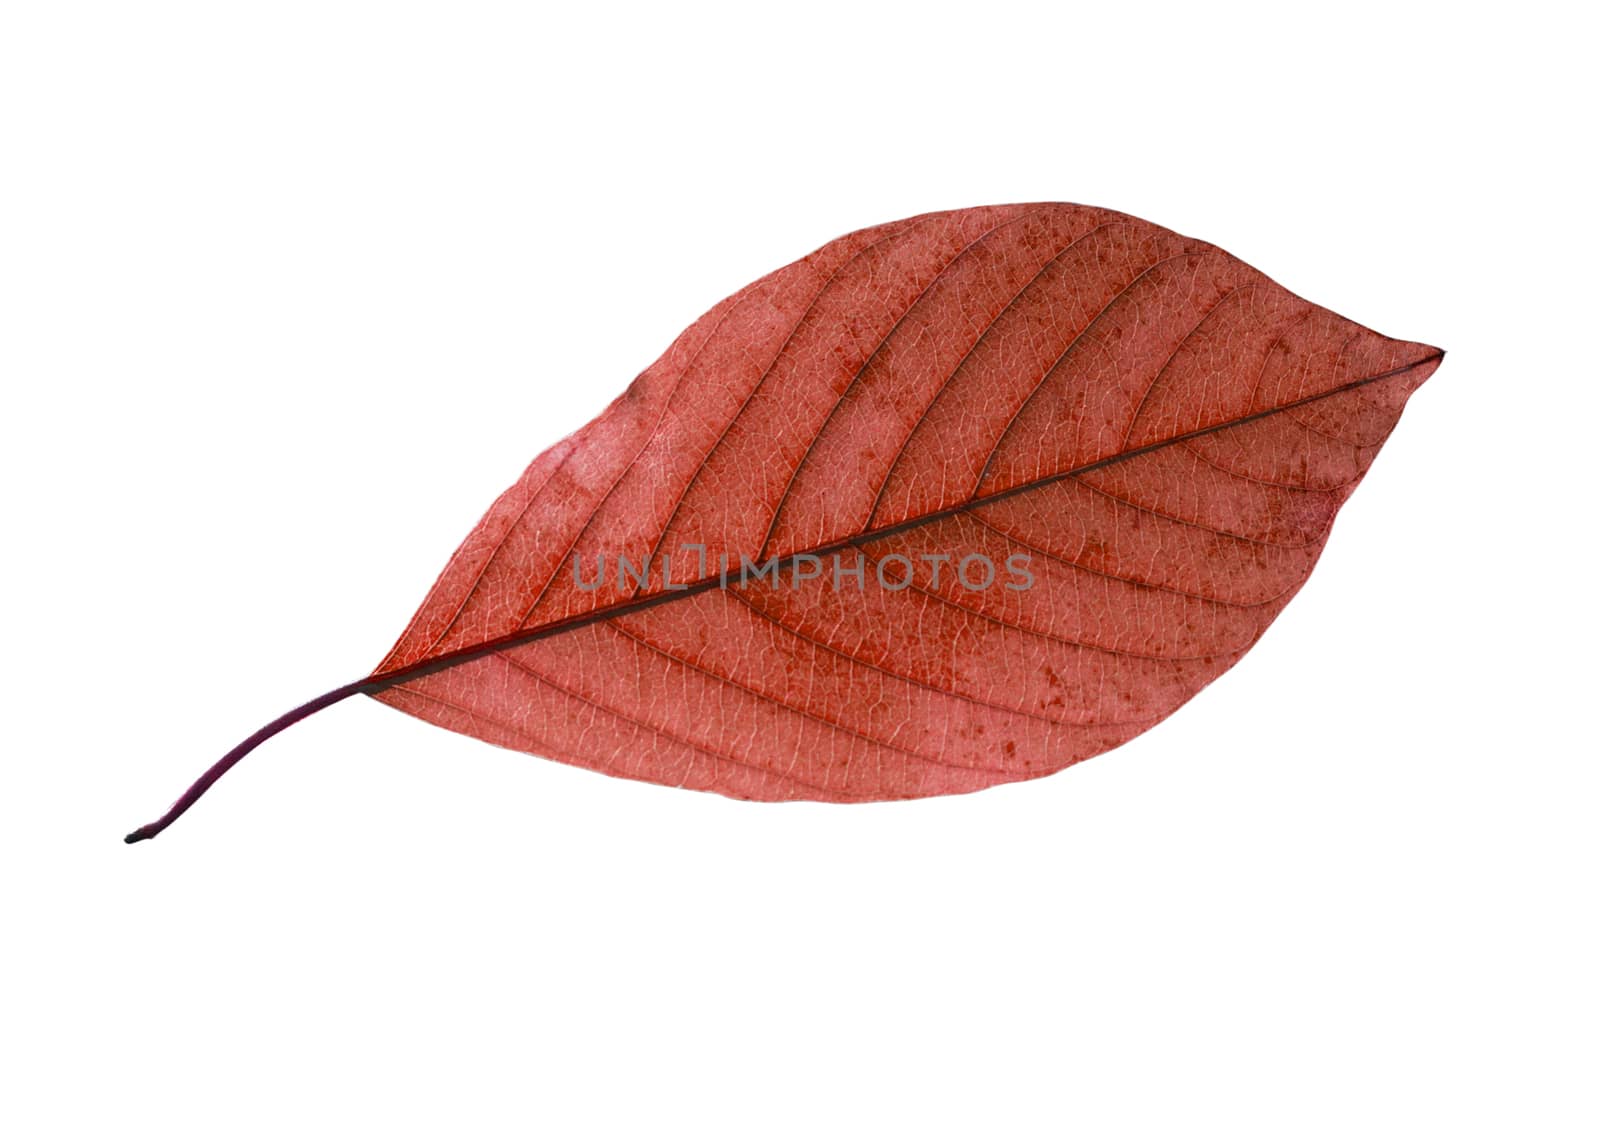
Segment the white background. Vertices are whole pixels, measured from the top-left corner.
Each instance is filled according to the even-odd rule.
[[[1595,1131],[1597,1106],[1595,629],[1593,96],[1584,37],[1549,5],[1332,6],[1096,5],[605,7],[445,4],[53,4],[7,3],[0,24],[0,369],[4,384],[4,804],[0,1126],[20,1132],[672,1131]],[[1052,778],[963,797],[884,806],[760,806],[610,779],[457,737],[360,698],[299,726],[254,754],[167,835],[134,848],[121,844],[222,751],[291,705],[370,671],[481,510],[536,453],[595,414],[690,321],[729,291],[853,228],[933,209],[1045,198],[1113,206],[1223,246],[1299,293],[1386,333],[1449,349],[1343,515],[1314,579],[1250,656],[1173,719],[1114,753]]]

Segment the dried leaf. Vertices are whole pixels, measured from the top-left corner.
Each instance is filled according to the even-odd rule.
[[[762,800],[868,801],[961,792],[1050,773],[1118,745],[1164,718],[1241,658],[1308,577],[1336,515],[1442,351],[1388,338],[1300,299],[1220,249],[1116,212],[1062,203],[978,208],[920,216],[852,233],[735,293],[696,322],[598,418],[536,459],[469,535],[377,671],[276,721],[228,755],[164,817],[128,838],[154,836],[256,743],[314,711],[359,691],[455,732],[620,776]]]

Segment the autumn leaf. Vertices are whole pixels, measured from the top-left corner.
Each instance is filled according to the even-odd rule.
[[[920,216],[854,232],[751,284],[710,309],[594,421],[538,457],[463,542],[390,653],[372,675],[308,703],[243,741],[137,840],[156,835],[248,751],[288,725],[357,692],[459,733],[615,775],[757,800],[872,801],[962,792],[1048,774],[1119,745],[1163,719],[1240,659],[1306,580],[1343,505],[1442,351],[1385,337],[1303,300],[1218,248],[1117,212],[1064,203],[975,208]]]

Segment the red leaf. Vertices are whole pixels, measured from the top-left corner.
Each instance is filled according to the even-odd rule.
[[[598,418],[536,459],[470,534],[375,674],[291,713],[229,753],[165,818],[128,838],[153,836],[260,740],[331,702],[359,691],[446,728],[607,773],[755,799],[877,800],[959,792],[1050,773],[1122,743],[1171,713],[1245,653],[1310,574],[1333,519],[1442,351],[1385,337],[1300,299],[1220,249],[1121,214],[1069,204],[979,208],[915,217],[850,234],[730,296],[694,324]],[[779,583],[739,576],[741,563],[781,559]],[[616,582],[618,555],[651,571],[646,584]],[[608,581],[586,590],[603,563]]]

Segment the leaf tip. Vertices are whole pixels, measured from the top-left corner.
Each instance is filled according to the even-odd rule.
[[[1410,345],[1414,350],[1415,358],[1404,366],[1403,370],[1414,374],[1418,383],[1425,381],[1438,369],[1446,354],[1444,349],[1419,342]]]
[[[153,838],[154,834],[147,825],[127,834],[124,838],[125,844],[132,844]]]

